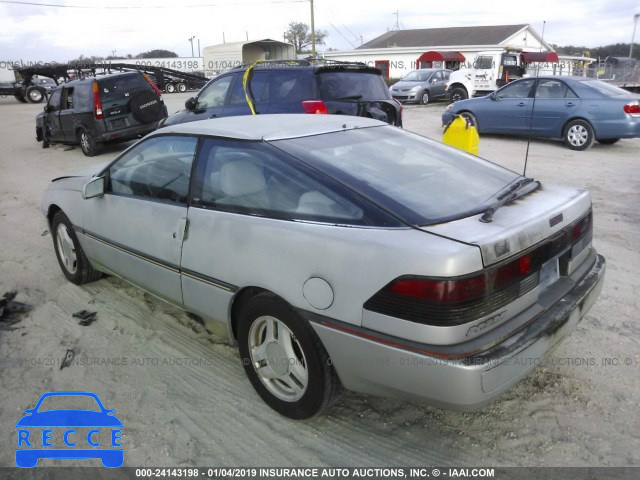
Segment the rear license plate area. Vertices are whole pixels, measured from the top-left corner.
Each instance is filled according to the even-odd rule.
[[[545,289],[549,286],[557,281],[559,277],[558,257],[556,257],[542,264],[540,271],[539,278],[539,286],[541,290]]]

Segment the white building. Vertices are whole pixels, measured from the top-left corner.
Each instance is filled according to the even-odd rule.
[[[521,49],[526,52],[550,52],[554,49],[528,24],[514,25],[438,28],[389,31],[353,50],[343,51],[330,51],[323,54],[324,58],[342,61],[358,61],[381,69],[387,77],[398,78],[417,68],[442,67],[456,69],[464,64],[470,65],[478,52],[503,49],[507,47]]]
[[[296,53],[293,44],[268,39],[250,41],[232,42],[205,47],[203,51],[205,76],[211,77],[220,72],[234,68],[244,64],[249,64],[259,60],[287,60],[296,59]]]

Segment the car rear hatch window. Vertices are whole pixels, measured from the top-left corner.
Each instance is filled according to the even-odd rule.
[[[329,113],[369,117],[394,125],[400,125],[398,108],[390,94],[386,85],[379,74],[365,71],[343,71],[322,70],[316,75],[318,88],[321,98],[328,108]]]
[[[120,102],[125,102],[135,92],[146,89],[151,89],[150,85],[141,74],[133,72],[132,73],[102,78],[98,80],[100,98],[103,103]]]
[[[469,216],[483,211],[496,193],[518,178],[518,174],[476,157],[457,151],[438,143],[392,127],[374,127],[345,132],[341,132],[272,142],[277,146],[337,179],[406,223],[412,225],[429,225]]]

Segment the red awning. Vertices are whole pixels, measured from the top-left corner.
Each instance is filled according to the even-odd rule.
[[[522,54],[524,61],[528,63],[533,62],[559,62],[558,55],[554,52],[523,52]]]
[[[458,52],[446,51],[429,51],[424,53],[418,58],[417,62],[449,61],[464,62],[466,58]]]

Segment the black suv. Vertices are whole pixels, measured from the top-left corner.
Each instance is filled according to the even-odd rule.
[[[391,96],[379,70],[360,63],[293,61],[259,63],[251,67],[241,67],[222,74],[208,82],[196,96],[188,99],[185,104],[186,109],[173,114],[159,125],[164,126],[211,118],[252,114],[251,107],[259,114],[274,113],[308,113],[339,114],[369,117],[402,127],[402,107]],[[246,87],[243,87],[243,78],[248,69]]]
[[[92,156],[96,154],[101,143],[123,141],[141,137],[156,129],[159,121],[167,117],[167,110],[160,96],[160,92],[150,79],[140,72],[125,72],[76,80],[60,85],[51,94],[43,112],[36,117],[36,137],[46,149],[50,143],[79,144],[85,155]]]

